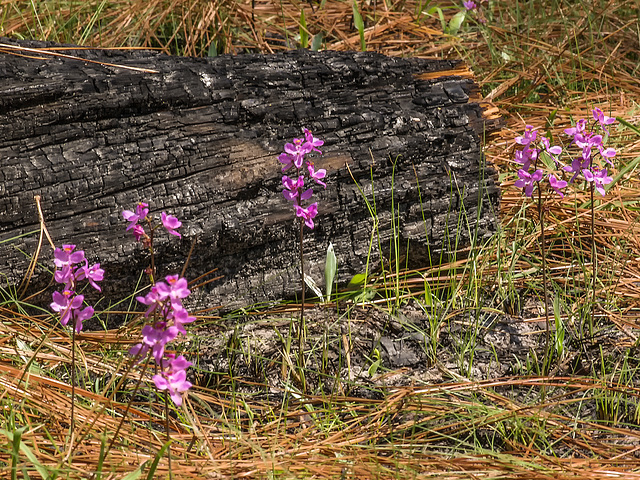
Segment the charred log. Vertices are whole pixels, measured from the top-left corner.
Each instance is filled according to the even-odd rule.
[[[324,154],[316,159],[317,167],[326,169],[328,189],[315,192],[320,207],[315,229],[305,233],[306,272],[321,283],[327,244],[332,241],[339,259],[339,282],[347,282],[353,274],[372,271],[381,259],[393,261],[392,226],[396,217],[399,244],[413,266],[423,266],[470,242],[470,235],[484,240],[494,233],[499,195],[494,171],[483,162],[481,138],[497,128],[498,120],[487,116],[470,73],[457,61],[391,58],[372,53],[294,51],[282,54],[191,58],[173,57],[149,51],[66,50],[62,53],[82,59],[15,50],[9,46],[43,47],[42,43],[2,41],[0,58],[0,271],[12,284],[21,281],[36,247],[39,224],[34,197],[40,194],[47,227],[56,245],[74,243],[106,268],[106,295],[130,295],[148,261],[143,250],[126,231],[121,211],[147,201],[153,213],[168,212],[183,220],[183,238],[156,235],[159,275],[179,272],[193,241],[197,241],[185,275],[191,280],[214,268],[222,278],[203,287],[204,303],[228,308],[289,297],[299,290],[298,231],[291,204],[282,197],[281,170],[277,157],[286,142],[301,135],[303,126],[325,141]],[[50,248],[44,248],[34,282],[49,277]]]

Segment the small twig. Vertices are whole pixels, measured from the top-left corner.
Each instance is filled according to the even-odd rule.
[[[137,67],[133,67],[92,60],[71,55],[64,54],[41,49],[33,48],[23,47],[2,43],[0,43],[0,48],[5,49],[35,53],[42,55],[47,55],[55,57],[77,60],[84,62],[102,65],[111,67],[120,68],[128,70],[146,73],[159,73],[159,71]],[[86,46],[85,48],[71,48],[74,50],[87,50]]]
[[[36,251],[32,258],[24,278],[17,290],[21,290],[18,296],[20,297],[25,294],[36,267],[43,241],[43,236],[46,236],[53,250],[55,250],[55,246],[46,227],[45,221],[40,202],[41,196],[35,194],[34,198],[37,208],[40,226],[40,234]]]

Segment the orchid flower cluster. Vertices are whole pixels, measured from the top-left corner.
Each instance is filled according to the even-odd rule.
[[[186,335],[185,325],[197,319],[189,314],[181,302],[190,294],[187,280],[177,275],[169,275],[162,281],[156,282],[145,296],[136,297],[137,301],[148,307],[144,315],[147,319],[151,315],[155,322],[142,328],[142,342],[131,348],[130,354],[141,359],[151,354],[160,372],[152,377],[156,388],[161,391],[167,390],[176,406],[182,405],[182,393],[186,392],[193,385],[187,379],[186,369],[193,364],[184,357],[165,352],[166,345],[181,335]],[[151,248],[151,237],[137,221],[146,220],[152,232],[151,221],[148,216],[149,211],[146,203],[140,202],[136,207],[135,212],[126,210],[121,214],[129,223],[127,230],[133,230],[133,234],[137,241],[141,241],[147,248]],[[170,234],[181,236],[176,231],[182,224],[177,218],[162,212],[161,223]]]
[[[133,234],[137,241],[141,241],[146,248],[150,247],[151,238],[142,225],[138,224],[139,221],[146,220],[149,212],[148,203],[140,202],[136,206],[135,211],[125,210],[121,213],[126,221],[130,222],[126,229],[126,231],[133,229]],[[181,234],[176,231],[176,229],[181,227],[182,223],[175,217],[171,215],[167,215],[166,212],[161,212],[161,220],[162,224],[169,233],[176,236],[181,237]]]
[[[581,118],[574,127],[565,129],[565,134],[573,137],[570,143],[579,149],[579,155],[568,165],[563,165],[557,157],[562,153],[562,147],[550,145],[550,140],[536,131],[531,126],[527,124],[524,135],[516,137],[515,141],[524,148],[515,152],[515,161],[522,166],[517,173],[518,179],[515,183],[516,188],[523,188],[526,196],[531,197],[535,186],[541,182],[545,176],[543,171],[538,162],[542,154],[547,154],[552,158],[560,173],[551,173],[546,176],[550,186],[560,197],[564,197],[563,189],[570,183],[574,183],[577,178],[581,178],[588,183],[593,182],[593,188],[603,196],[605,195],[605,186],[613,181],[608,174],[607,168],[596,162],[597,158],[613,168],[612,158],[617,154],[613,148],[604,148],[604,136],[595,130],[590,130],[587,120]],[[615,122],[614,118],[606,116],[599,108],[593,108],[592,113],[595,122],[593,127],[598,128],[608,135],[607,126]],[[563,177],[568,174],[572,174],[567,183]]]
[[[464,0],[463,3],[464,8],[468,10],[475,10],[480,7],[480,4],[485,0],[480,0],[477,2],[473,0]]]
[[[483,14],[481,10],[482,5],[486,0],[463,0],[463,7],[469,12],[475,12],[477,16],[477,20],[481,23],[486,23],[486,19]]]
[[[285,144],[284,152],[279,155],[278,160],[283,164],[282,171],[283,173],[295,166],[297,179],[295,180],[286,175],[281,178],[284,187],[283,196],[288,200],[293,202],[296,216],[302,219],[310,229],[314,228],[314,219],[317,214],[317,201],[305,207],[300,203],[310,199],[313,193],[312,187],[305,190],[305,180],[304,169],[308,172],[309,178],[326,189],[326,185],[322,180],[326,175],[326,169],[315,170],[314,162],[305,160],[305,156],[313,151],[323,154],[318,148],[325,142],[313,136],[310,130],[304,128],[304,139],[297,138],[291,143]]]
[[[85,280],[96,290],[101,291],[101,287],[97,283],[104,279],[104,271],[98,262],[90,267],[82,250],[75,251],[76,245],[65,245],[54,250],[54,263],[57,268],[54,274],[54,280],[64,286],[62,292],[57,291],[53,293],[53,301],[50,305],[52,310],[60,314],[61,324],[66,326],[70,320],[77,334],[83,330],[83,322],[93,316],[95,309],[91,306],[82,307],[84,303],[84,295],[77,293],[78,282]]]

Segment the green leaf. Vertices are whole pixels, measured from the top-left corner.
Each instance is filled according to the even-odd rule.
[[[371,377],[373,377],[377,372],[377,371],[381,364],[381,360],[379,359],[378,359],[369,367],[368,371],[368,375]]]
[[[337,260],[332,243],[330,241],[327,251],[325,266],[325,284],[326,300],[330,302],[332,290],[337,268]]]
[[[425,280],[424,284],[425,288],[425,305],[431,307],[433,304],[433,300],[431,290],[429,285]]]
[[[547,125],[549,128],[553,126],[559,109],[555,108],[549,115],[547,119]],[[551,132],[548,132],[548,136],[552,141],[552,136]]]
[[[375,347],[372,356],[375,360],[372,363],[368,370],[368,376],[373,377],[376,373],[380,366],[382,362],[381,356],[379,350]]]
[[[539,157],[548,171],[553,171],[557,168],[556,165],[555,160],[545,151],[541,151]]]
[[[308,32],[306,20],[304,12],[304,9],[301,9],[300,18],[299,34],[300,36],[300,47],[306,49],[308,45]]]
[[[448,31],[447,33],[455,36],[458,32],[464,21],[466,17],[466,11],[461,11],[454,15],[451,19],[449,23]]]
[[[317,33],[319,34],[314,35],[312,39],[311,48],[312,51],[319,51],[322,45],[323,40],[323,36],[322,33]]]
[[[356,0],[354,0],[353,6],[353,10],[354,24],[359,33],[361,46],[361,51],[366,51],[366,44],[364,36],[364,22],[360,13],[359,13]]]
[[[214,39],[211,43],[207,53],[208,57],[217,57],[218,53],[217,52],[217,47],[216,42]]]
[[[356,287],[361,285],[365,283],[366,277],[364,274],[355,274],[349,283],[349,287]]]
[[[367,287],[353,297],[353,301],[356,303],[366,303],[372,300],[376,297],[376,292],[373,288]]]

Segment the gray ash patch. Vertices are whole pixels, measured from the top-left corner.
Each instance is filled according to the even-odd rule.
[[[305,350],[307,387],[314,392],[329,394],[355,394],[361,391],[368,398],[374,391],[385,388],[468,380],[479,381],[523,374],[535,369],[545,355],[545,322],[537,322],[481,309],[448,315],[436,312],[440,319],[435,320],[414,301],[400,307],[393,315],[381,308],[370,306],[343,305],[339,307],[318,305],[305,310],[306,335]],[[194,353],[197,385],[220,387],[232,378],[242,384],[253,385],[245,388],[276,392],[297,381],[291,372],[298,362],[298,341],[299,311],[293,309],[289,312],[252,315],[229,316],[197,330],[184,348]],[[576,368],[589,368],[588,363],[596,356],[595,352],[575,342],[567,334],[563,359],[555,362],[555,375],[572,374]],[[612,344],[618,341],[617,337],[604,341]]]

